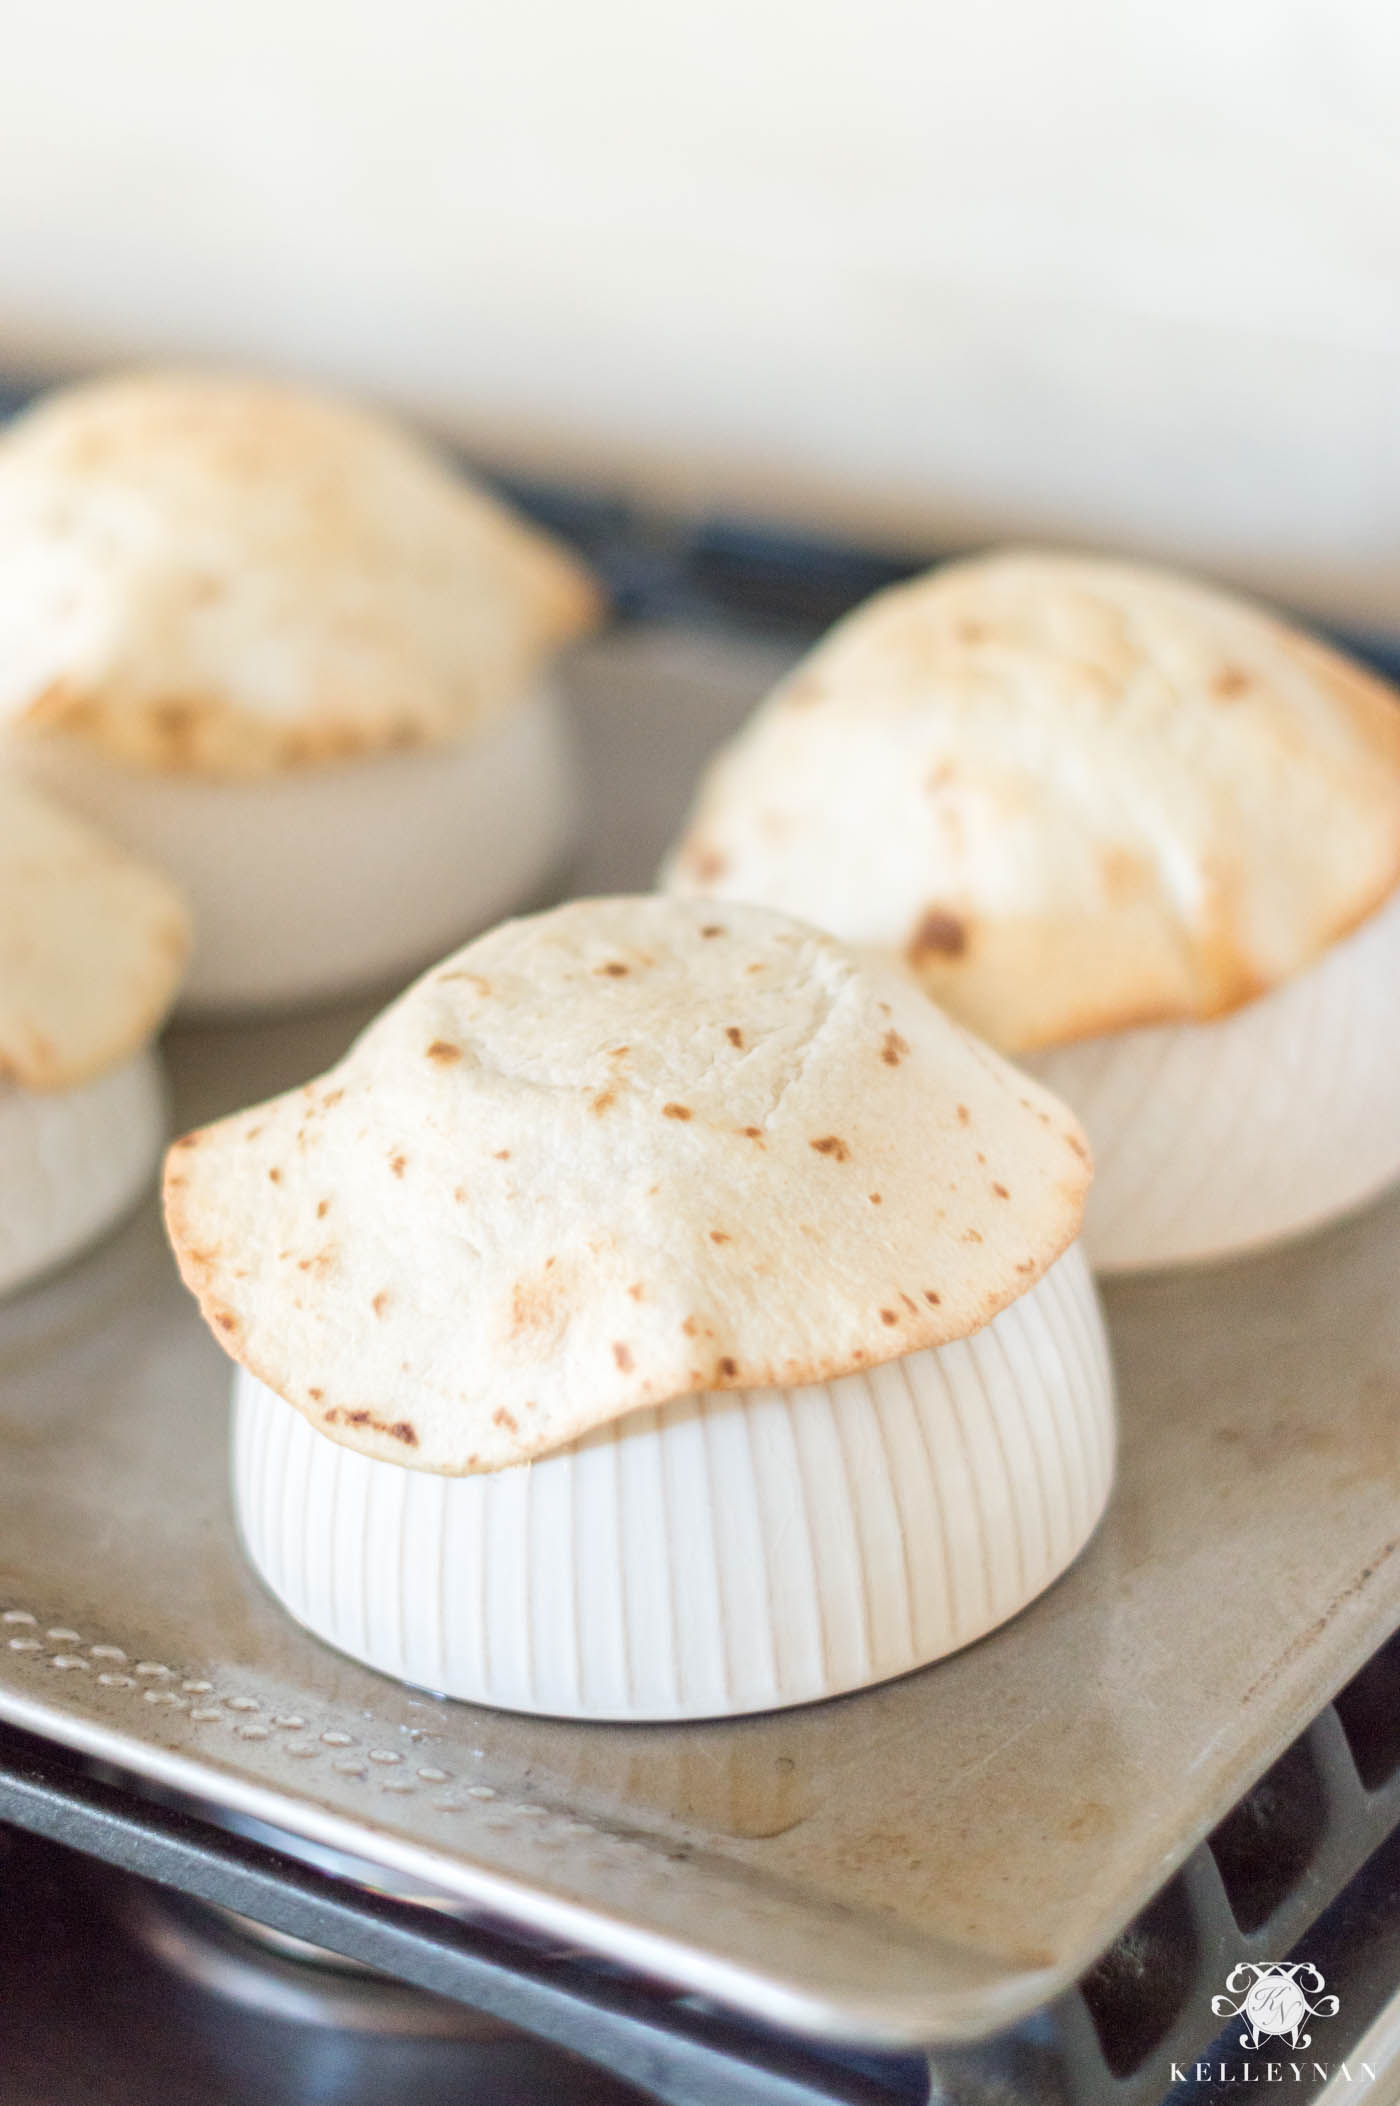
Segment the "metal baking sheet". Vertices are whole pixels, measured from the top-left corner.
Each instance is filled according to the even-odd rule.
[[[1400,1199],[1266,1259],[1115,1286],[1108,1299],[1123,1400],[1122,1480],[1108,1523],[1074,1571],[1021,1618],[956,1658],[877,1690],[772,1718],[665,1728],[589,1727],[496,1714],[405,1691],[304,1637],[261,1590],[239,1557],[225,1489],[226,1366],[176,1280],[151,1206],[76,1268],[0,1311],[0,1716],[170,1788],[378,1861],[488,1913],[809,2034],[911,2044],[984,2034],[1070,1983],[1400,1618]],[[793,646],[641,627],[601,640],[578,661],[574,693],[591,797],[590,846],[570,880],[575,891],[647,885],[703,751],[745,711]],[[357,1011],[170,1038],[178,1120],[189,1123],[304,1078],[336,1055],[375,1004]]]

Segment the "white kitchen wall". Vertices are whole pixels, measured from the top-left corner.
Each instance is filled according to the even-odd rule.
[[[664,0],[237,0],[12,0],[0,10],[0,358],[185,353],[282,365],[364,386],[450,422],[498,457],[628,480],[680,502],[721,501],[901,537],[1041,530],[1160,548],[1400,624],[1400,4],[1393,0],[724,0],[684,8]]]

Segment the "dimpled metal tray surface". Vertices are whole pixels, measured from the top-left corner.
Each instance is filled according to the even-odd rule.
[[[554,1723],[449,1703],[393,1685],[304,1636],[264,1593],[240,1557],[225,1487],[228,1367],[175,1277],[152,1204],[79,1265],[0,1311],[0,1716],[157,1785],[370,1859],[515,1924],[809,2034],[910,2045],[988,2034],[1071,1983],[1400,1619],[1400,1199],[1327,1233],[1261,1259],[1114,1285],[1106,1296],[1121,1387],[1122,1474],[1111,1514],[1078,1566],[1018,1620],[952,1659],[874,1691],[766,1718],[655,1729]],[[792,654],[792,647],[652,626],[620,630],[582,653],[573,677],[591,820],[572,891],[646,887],[700,761]],[[177,1122],[191,1123],[305,1078],[335,1057],[378,1002],[332,1015],[171,1035]]]

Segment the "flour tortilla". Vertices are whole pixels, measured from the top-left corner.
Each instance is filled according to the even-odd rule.
[[[27,787],[0,772],[0,1081],[31,1091],[65,1090],[92,1081],[134,1054],[154,1034],[174,997],[189,948],[189,920],[176,892],[163,877]]]
[[[333,1439],[375,1457],[446,1475],[493,1469],[537,1456],[627,1412],[692,1392],[822,1381],[971,1333],[1027,1290],[1077,1235],[1091,1171],[1082,1131],[1061,1103],[947,1020],[895,969],[862,962],[829,937],[770,912],[654,898],[583,901],[497,929],[430,972],[378,1019],[327,1077],[178,1141],[167,1159],[166,1214],[180,1268],[223,1347]]]
[[[137,767],[239,777],[470,735],[527,692],[557,646],[597,621],[600,599],[581,564],[385,419],[331,399],[263,381],[192,373],[151,373],[109,379],[55,393],[15,422],[0,441],[0,733],[73,737]]]
[[[688,895],[758,900],[901,959],[933,996],[969,1026],[1012,1053],[1146,1024],[1223,1015],[1304,970],[1384,902],[1400,880],[1400,706],[1385,682],[1259,607],[1163,572],[1090,558],[1010,553],[947,567],[877,596],[846,619],[788,676],[709,771],[665,881]]]

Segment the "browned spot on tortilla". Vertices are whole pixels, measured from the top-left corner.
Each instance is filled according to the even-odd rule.
[[[721,937],[727,934],[727,930],[723,925],[715,924],[702,925],[699,933],[703,939],[713,939]]]
[[[995,1195],[1005,1200],[1010,1198],[1009,1190],[1004,1185],[994,1180],[992,1184],[992,1189]]]
[[[624,1044],[619,1046],[608,1049],[607,1057],[615,1059],[626,1057],[630,1051],[630,1044]]]
[[[733,1357],[725,1356],[718,1361],[718,1371],[721,1378],[725,1380],[732,1380],[738,1374],[738,1363]]]
[[[504,1161],[510,1159],[511,1152],[508,1148],[496,1151],[494,1155],[494,1159]]]
[[[886,1326],[892,1326],[898,1323],[899,1317],[896,1311],[886,1308],[881,1308],[879,1312],[881,1320]]]
[[[199,1147],[202,1136],[199,1132],[191,1132],[181,1137],[173,1144],[174,1148],[181,1150],[191,1150]]]
[[[968,945],[968,931],[966,922],[943,907],[929,907],[909,938],[906,953],[909,962],[916,965],[931,957],[939,956],[955,958],[964,955]]]
[[[716,848],[697,842],[687,846],[683,860],[690,873],[702,883],[716,882],[725,876],[729,867],[726,859]]]
[[[643,1282],[635,1282],[628,1286],[627,1292],[630,1298],[639,1303],[643,1298],[644,1292]]]
[[[850,1158],[850,1149],[848,1144],[838,1136],[828,1135],[810,1140],[809,1145],[815,1152],[839,1162],[847,1162]]]
[[[688,1316],[683,1322],[681,1327],[685,1336],[692,1337],[697,1336],[700,1329],[699,1321],[693,1316]]]
[[[674,1102],[668,1102],[663,1107],[663,1115],[670,1119],[681,1121],[689,1121],[693,1116],[691,1109],[685,1105]]]
[[[628,976],[630,969],[626,963],[618,960],[611,960],[595,969],[595,976],[604,976],[618,978]]]
[[[309,1387],[308,1394],[311,1399],[318,1402],[322,1400],[324,1395],[323,1389],[316,1387]]]
[[[473,971],[459,969],[440,972],[437,977],[440,982],[462,981],[472,983],[483,998],[489,997],[492,992],[491,982],[483,976]]]
[[[518,1431],[517,1421],[507,1408],[503,1406],[497,1408],[492,1415],[493,1423],[506,1429],[513,1433]]]
[[[510,1309],[510,1337],[515,1338],[529,1332],[550,1333],[557,1329],[561,1315],[561,1289],[557,1279],[551,1280],[546,1276],[551,1268],[547,1265],[542,1273],[530,1279],[517,1280],[512,1289]]]
[[[324,1414],[327,1424],[342,1422],[356,1426],[370,1426],[376,1431],[387,1435],[408,1446],[415,1447],[419,1444],[417,1432],[413,1425],[404,1419],[389,1424],[369,1410],[363,1408],[352,1410],[334,1408]]]
[[[762,1140],[763,1136],[763,1131],[759,1126],[747,1126],[742,1130],[744,1137],[757,1140]]]
[[[938,1306],[941,1302],[941,1296],[936,1290],[923,1290],[925,1301],[932,1306]]]
[[[198,716],[195,706],[187,701],[170,700],[151,704],[149,710],[150,720],[164,740],[175,748],[187,745],[192,735]]]
[[[466,1187],[459,1185],[453,1189],[453,1199],[455,1203],[460,1204],[465,1203],[467,1196]]]
[[[614,1342],[612,1350],[614,1359],[619,1370],[625,1373],[630,1372],[634,1366],[634,1360],[630,1349],[625,1343]]]
[[[393,1174],[398,1178],[402,1178],[406,1168],[406,1156],[401,1153],[397,1153],[389,1158],[389,1166]]]
[[[1028,1275],[1034,1272],[1035,1268],[1034,1261],[1019,1261],[1014,1268],[1019,1275]]]
[[[888,1065],[897,1067],[903,1056],[909,1052],[909,1045],[898,1032],[892,1028],[885,1035],[881,1051],[881,1059]]]
[[[969,1229],[963,1233],[962,1241],[981,1245],[984,1240],[980,1232],[975,1229]]]
[[[976,1160],[980,1166],[985,1166],[987,1161],[986,1153],[980,1150],[976,1152]]]
[[[1069,1148],[1082,1160],[1088,1161],[1089,1157],[1089,1151],[1083,1142],[1074,1133],[1065,1133],[1064,1138]]]
[[[970,1122],[971,1115],[969,1108],[965,1104],[959,1103],[956,1108],[956,1114],[959,1124],[966,1125]]]
[[[882,1195],[877,1192],[873,1192],[868,1195],[868,1202],[873,1205],[878,1205],[882,1204]]]
[[[267,1175],[269,1180],[275,1184],[279,1184],[282,1180],[282,1172],[280,1168],[273,1166],[268,1169]]]
[[[435,1039],[427,1049],[427,1057],[432,1060],[441,1064],[453,1064],[462,1058],[462,1048],[455,1043],[441,1039]]]
[[[1114,844],[1099,850],[1096,859],[1107,898],[1116,903],[1130,902],[1149,887],[1154,878],[1153,867],[1147,859],[1121,844]]]
[[[329,1198],[323,1198],[317,1203],[316,1214],[318,1219],[324,1219],[329,1210],[330,1204]]]
[[[742,1049],[744,1045],[743,1033],[738,1026],[732,1026],[726,1027],[726,1038],[731,1045],[738,1049]]]
[[[338,1088],[327,1093],[321,1100],[321,1106],[322,1110],[332,1108],[344,1098],[344,1089]]]
[[[591,1109],[595,1115],[602,1116],[616,1100],[617,1096],[616,1090],[610,1087],[599,1092],[591,1101]]]
[[[712,1229],[709,1233],[711,1241],[718,1245],[727,1244],[732,1241],[732,1237],[722,1230]]]
[[[225,1331],[231,1333],[238,1329],[238,1318],[231,1312],[224,1310],[215,1313],[215,1321],[218,1326]]]
[[[383,1318],[391,1297],[386,1290],[381,1290],[372,1297],[371,1304],[372,1309],[377,1318]]]
[[[1211,691],[1218,699],[1229,700],[1236,699],[1248,691],[1252,684],[1251,676],[1238,666],[1228,663],[1221,666],[1211,681]]]
[[[70,719],[78,698],[68,683],[62,680],[53,680],[29,703],[25,713],[28,720],[35,723],[60,720],[67,715]]]
[[[254,1141],[263,1134],[264,1129],[263,1125],[259,1124],[245,1130],[243,1137],[246,1142]]]

